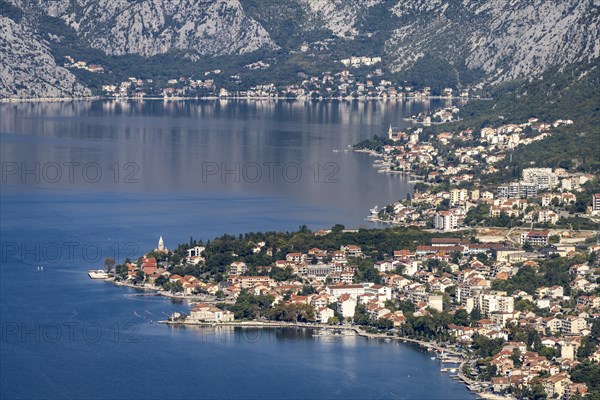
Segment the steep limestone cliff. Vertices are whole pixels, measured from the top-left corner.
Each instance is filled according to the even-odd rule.
[[[54,58],[47,46],[40,42],[32,32],[25,26],[14,21],[8,17],[0,16],[0,52],[2,56],[2,62],[0,62],[0,99],[15,98],[48,98],[89,96],[92,92],[77,82],[75,76],[65,69],[56,65]]]

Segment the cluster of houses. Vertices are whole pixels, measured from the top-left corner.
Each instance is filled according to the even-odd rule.
[[[552,225],[559,223],[563,209],[577,203],[577,192],[583,191],[582,185],[595,177],[591,174],[581,173],[571,173],[561,168],[526,168],[522,170],[522,179],[502,185],[494,189],[484,190],[479,187],[475,188],[474,170],[486,173],[498,172],[494,165],[506,157],[504,151],[514,145],[530,143],[549,134],[549,129],[565,124],[571,124],[572,120],[558,120],[551,124],[539,122],[533,117],[528,123],[505,125],[498,128],[482,128],[479,139],[474,138],[472,129],[456,133],[442,132],[429,142],[419,141],[420,128],[407,133],[390,127],[387,138],[395,144],[384,145],[376,155],[383,156],[383,160],[377,160],[376,166],[389,173],[399,172],[411,175],[416,174],[429,183],[449,182],[451,189],[446,191],[427,190],[415,193],[411,199],[392,204],[393,211],[378,211],[371,218],[396,224],[426,227],[431,226],[442,231],[451,231],[461,228],[469,211],[480,205],[488,205],[490,218],[497,218],[504,214],[527,224],[533,223]],[[459,146],[453,148],[455,163],[450,165],[439,153],[439,147],[451,147],[452,143],[475,140],[476,145],[469,147]],[[596,194],[588,208],[590,215],[600,215],[600,194]]]
[[[490,218],[498,218],[503,214],[509,217],[515,218],[526,224],[535,223],[549,226],[557,224],[561,217],[563,208],[573,205],[577,200],[577,194],[566,190],[554,190],[538,193],[538,185],[531,183],[522,182],[517,185],[500,186],[495,193],[491,191],[472,190],[455,188],[450,190],[433,193],[428,191],[416,192],[409,201],[401,201],[393,204],[393,213],[385,215],[386,221],[391,223],[424,227],[431,226],[442,231],[451,231],[459,229],[464,226],[464,221],[469,211],[480,205],[488,205]],[[595,194],[592,203],[589,208],[590,215],[600,215],[600,194]],[[588,174],[568,174],[563,180],[572,181],[574,175],[579,182],[586,182],[592,177]],[[444,202],[448,205],[447,209],[438,209]],[[582,190],[580,185],[576,190]]]
[[[542,345],[546,347],[560,347],[560,356],[555,362],[533,351],[528,351],[525,342],[506,342],[501,351],[491,358],[490,364],[495,366],[502,376],[492,378],[492,387],[495,392],[504,392],[513,387],[521,388],[529,386],[536,377],[540,381],[548,398],[568,399],[577,394],[582,396],[588,393],[588,387],[583,383],[574,383],[570,378],[568,371],[574,367],[578,362],[574,361],[574,351],[580,343],[568,338],[561,339],[549,337],[542,340]],[[591,356],[591,360],[600,361],[600,351]],[[515,365],[514,353],[519,354],[518,359],[519,366]]]
[[[357,68],[363,66],[371,66],[379,63],[382,61],[381,57],[353,56],[346,59],[341,59],[340,62],[346,67],[352,67]]]
[[[174,78],[159,83],[154,80],[131,77],[120,83],[109,84],[102,86],[102,94],[119,98],[132,98],[161,97],[167,99],[203,97],[266,99],[288,98],[305,99],[325,99],[336,98],[359,99],[381,99],[428,98],[433,95],[430,87],[417,88],[382,78],[383,72],[378,69],[359,80],[349,69],[336,72],[326,71],[319,76],[311,76],[303,75],[297,83],[281,85],[271,82],[264,82],[247,88],[243,87],[241,75],[223,76],[221,70],[208,71],[199,79],[195,77],[184,77]],[[249,70],[262,70],[270,68],[270,64],[260,61],[244,66]],[[449,98],[454,97],[452,88],[445,88],[437,95]],[[466,98],[470,95],[467,89],[458,94],[462,98]],[[351,62],[350,66],[357,66]]]
[[[477,308],[482,318],[469,326],[450,324],[447,331],[463,346],[470,346],[477,336],[508,340],[511,326],[527,327],[539,332],[543,346],[553,349],[557,356],[550,359],[528,349],[524,343],[507,342],[501,351],[490,359],[501,377],[492,378],[494,391],[502,392],[511,387],[528,386],[534,378],[543,383],[546,393],[563,397],[588,391],[585,385],[572,382],[568,372],[578,364],[577,351],[591,331],[591,321],[600,317],[600,298],[597,294],[600,267],[586,263],[573,263],[569,268],[571,298],[562,286],[537,287],[532,294],[521,290],[510,293],[492,288],[492,281],[508,280],[523,267],[540,268],[540,261],[519,257],[523,250],[507,248],[501,243],[475,243],[459,238],[434,238],[429,245],[418,245],[415,250],[401,249],[372,264],[379,277],[376,282],[356,282],[357,261],[372,260],[364,255],[361,246],[349,244],[334,250],[313,248],[305,252],[290,252],[269,266],[252,266],[260,275],[248,275],[251,267],[240,259],[228,265],[226,278],[220,282],[202,280],[190,275],[182,276],[170,273],[166,265],[149,256],[127,265],[127,279],[133,280],[142,270],[146,285],[152,288],[161,276],[185,296],[207,295],[220,296],[221,301],[234,302],[243,290],[256,295],[272,295],[273,304],[300,304],[313,306],[317,323],[327,324],[352,321],[360,305],[372,320],[388,320],[391,326],[400,327],[406,322],[406,315],[393,306],[401,301],[410,302],[414,307],[413,317],[426,316],[435,311],[453,314],[461,310],[471,313]],[[234,313],[218,308],[205,300],[193,306],[186,320],[192,322],[226,323],[234,321]],[[181,261],[181,265],[195,265],[205,262],[203,245],[188,248]],[[289,281],[275,281],[268,273],[277,268],[286,268],[295,274]],[[254,252],[265,251],[265,242],[255,243]],[[161,238],[155,252],[168,252]],[[596,351],[589,359],[600,361],[600,351]],[[524,299],[536,308],[518,306]],[[331,231],[318,231],[315,236],[327,236]],[[600,251],[600,245],[594,245],[588,251]],[[308,295],[304,290],[307,284],[313,288]],[[526,240],[537,240],[531,233]],[[515,360],[515,348],[518,352],[519,361]]]
[[[494,201],[490,203],[490,217],[498,217],[503,213],[511,217],[515,217],[525,223],[537,223],[549,225],[555,225],[561,217],[561,209],[577,203],[577,192],[583,191],[582,185],[592,179],[594,175],[582,173],[569,173],[561,168],[525,168],[522,173],[522,179],[517,182],[512,182],[507,185],[498,186],[494,196],[489,196]],[[588,210],[591,215],[597,213],[593,200]],[[594,198],[599,197],[595,194]]]
[[[573,120],[557,120],[552,123],[540,123],[537,118],[530,118],[527,123],[519,124],[511,124],[503,125],[497,128],[485,127],[481,130],[481,143],[485,145],[489,150],[504,151],[515,148],[519,145],[526,145],[536,141],[541,140],[548,136],[552,128],[556,128],[562,125],[568,125],[573,124]]]
[[[70,56],[65,57],[66,62],[64,64],[64,68],[71,68],[82,69],[94,73],[104,73],[104,69],[101,65],[95,64],[89,64],[85,61],[78,61],[74,59],[74,58]]]
[[[455,106],[450,106],[437,109],[432,112],[422,112],[416,115],[412,116],[412,121],[422,124],[429,127],[432,123],[444,123],[451,122],[458,118],[459,108]],[[444,88],[442,92],[442,97],[453,97],[453,89],[449,88]],[[464,91],[460,93],[460,98],[468,97],[468,91]]]
[[[169,79],[164,87],[157,87],[153,78],[144,79],[133,77],[129,77],[128,79],[117,84],[108,84],[102,86],[102,94],[119,98],[135,98],[142,99],[146,97],[154,97],[173,98],[178,97],[193,96],[199,93],[204,94],[218,94],[214,79],[210,77],[203,79],[188,79],[184,78],[174,79]]]

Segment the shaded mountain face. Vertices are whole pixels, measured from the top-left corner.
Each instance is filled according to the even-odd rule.
[[[328,69],[333,61],[353,55],[382,56],[382,66],[387,72],[409,79],[434,66],[447,76],[456,75],[454,82],[498,82],[540,74],[552,67],[593,60],[600,55],[600,0],[473,0],[453,1],[431,0],[69,0],[0,0],[0,13],[7,14],[5,3],[14,6],[24,14],[16,24],[33,38],[16,47],[9,41],[4,41],[12,55],[27,51],[23,46],[56,41],[77,41],[77,46],[96,49],[109,56],[137,55],[147,57],[169,53],[193,61],[225,56],[239,57],[247,62],[246,55],[256,54],[274,60],[273,64],[295,57],[302,46],[304,59]],[[59,33],[49,36],[37,22],[41,16],[55,17],[74,32],[73,37]],[[11,62],[5,73],[14,67]]]

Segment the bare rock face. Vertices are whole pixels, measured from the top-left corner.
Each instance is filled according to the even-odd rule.
[[[175,49],[181,50],[193,58],[197,56],[211,56],[229,54],[241,54],[262,49],[274,49],[275,45],[264,28],[246,15],[239,0],[145,0],[133,2],[129,0],[80,0],[73,2],[66,0],[48,1],[47,9],[50,15],[61,18],[77,31],[79,36],[91,47],[99,49],[110,55],[138,54],[144,56],[151,56]]]
[[[359,33],[356,27],[356,19],[369,8],[382,3],[383,0],[355,0],[351,1],[341,0],[300,0],[300,2],[312,17],[321,21],[323,25],[337,36],[347,38],[352,38]]]
[[[74,75],[64,68],[57,66],[54,59],[47,46],[40,42],[30,30],[9,18],[0,16],[0,52],[2,56],[2,62],[0,62],[0,99],[47,98],[72,97],[82,97],[91,95],[90,90],[78,83]]]
[[[395,70],[401,70],[408,67],[426,54],[438,54],[451,61],[463,60],[468,68],[484,70],[492,83],[541,73],[551,66],[561,66],[576,62],[592,60],[600,55],[600,2],[596,0],[465,0],[461,3],[438,0],[401,0],[390,10],[404,22],[391,35],[386,45],[388,55],[395,57]]]
[[[504,0],[497,0],[481,4],[475,1],[467,5],[474,14],[484,14],[488,22],[481,30],[471,35],[469,41],[471,48],[466,61],[468,66],[482,69],[496,79],[505,80],[542,72],[550,65],[565,65],[580,61],[587,61],[600,56],[600,2],[596,0],[522,0],[518,1]]]

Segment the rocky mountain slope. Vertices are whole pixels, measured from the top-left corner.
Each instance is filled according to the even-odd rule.
[[[428,2],[400,2],[392,9],[394,14],[406,22],[393,31],[387,43],[387,53],[395,56],[397,70],[404,68],[429,53],[441,55],[452,63],[463,60],[469,69],[482,69],[493,81],[502,81],[544,72],[549,66],[570,64],[575,62],[588,61],[600,55],[600,2],[592,0],[502,0],[487,1],[465,0],[460,4],[432,0]]]
[[[551,1],[543,0],[523,1],[502,0],[479,4],[468,4],[475,15],[484,15],[489,22],[484,29],[469,38],[470,52],[467,58],[467,66],[481,68],[486,72],[505,79],[511,79],[529,74],[538,74],[551,65],[565,65],[581,61],[587,61],[600,56],[600,0],[557,0]]]
[[[20,29],[37,32],[31,43],[35,48],[43,36],[50,46],[54,38],[48,38],[36,22],[42,15],[56,17],[73,30],[78,46],[97,49],[109,56],[137,55],[145,57],[172,53],[192,61],[221,56],[241,57],[252,54],[278,61],[295,57],[302,45],[304,53],[301,62],[319,65],[352,55],[382,56],[384,70],[409,81],[427,69],[438,68],[441,74],[455,75],[452,82],[498,82],[544,73],[548,68],[597,59],[600,54],[600,0],[259,0],[0,0],[0,4],[9,2],[24,11]],[[5,40],[12,54],[29,50]],[[26,40],[20,44],[28,46],[30,41]]]
[[[37,0],[37,6],[29,0],[11,0],[17,5],[27,10],[42,10],[51,16],[60,18],[76,31],[82,42],[90,47],[100,49],[108,55],[138,54],[144,56],[152,56],[173,49],[186,50],[190,55],[211,56],[226,54],[241,54],[262,49],[272,49],[276,47],[264,28],[246,15],[239,0],[144,0],[140,1],[118,0]]]
[[[132,53],[148,56],[166,52],[170,49],[184,49],[195,55],[209,55],[238,54],[255,51],[262,48],[275,48],[274,44],[263,27],[247,16],[238,0],[211,0],[207,1],[187,0],[149,0],[132,2],[128,0],[81,0],[77,2],[65,1],[50,1],[49,14],[60,17],[76,30],[85,43],[110,55],[120,55]]]
[[[310,18],[318,20],[325,28],[330,30],[334,35],[344,38],[352,38],[359,34],[357,23],[359,16],[372,7],[381,4],[382,0],[357,0],[353,1],[335,0],[301,0],[299,3],[306,11]]]
[[[57,66],[49,48],[42,43],[24,26],[6,17],[0,16],[0,51],[2,55],[2,62],[0,62],[0,98],[34,98],[79,97],[92,95],[90,90],[77,82],[75,76],[64,68]]]

